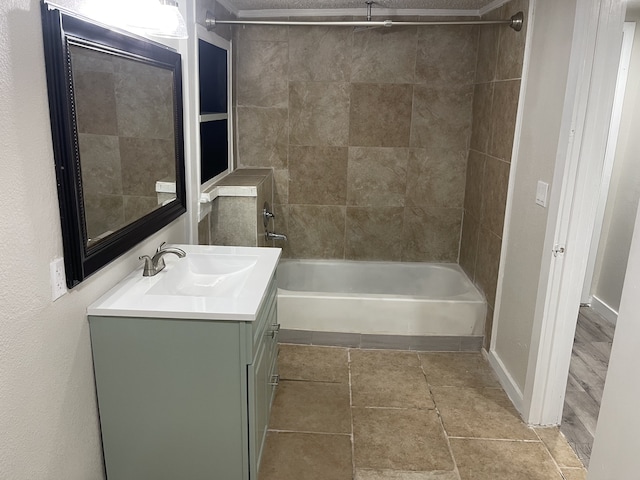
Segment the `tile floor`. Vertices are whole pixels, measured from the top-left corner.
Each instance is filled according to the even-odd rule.
[[[280,345],[279,361],[281,381],[276,392],[259,480],[542,480],[586,480],[586,471],[557,428],[531,429],[522,422],[480,353],[435,353],[291,345]]]
[[[604,387],[615,327],[592,309],[588,307],[580,307],[571,359],[562,420],[561,430],[583,463],[588,467]]]

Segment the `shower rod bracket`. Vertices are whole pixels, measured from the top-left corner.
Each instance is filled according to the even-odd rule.
[[[218,20],[211,12],[207,11],[205,21],[206,30],[212,30],[219,24],[242,25],[268,25],[291,26],[346,26],[361,27],[382,26],[386,27],[399,26],[447,25],[507,25],[514,30],[518,32],[522,30],[524,23],[524,15],[522,11],[515,14],[508,20],[480,20],[458,21],[419,21],[415,22],[405,21],[401,21],[395,22],[389,19],[382,21],[301,21],[251,20]]]

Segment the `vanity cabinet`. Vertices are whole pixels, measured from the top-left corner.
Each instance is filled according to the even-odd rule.
[[[250,321],[90,315],[89,320],[106,473],[109,480],[174,479],[256,480],[277,380],[277,290],[273,275],[255,319]]]

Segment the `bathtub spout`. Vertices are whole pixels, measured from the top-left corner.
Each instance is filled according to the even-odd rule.
[[[266,231],[265,236],[267,240],[272,240],[287,241],[287,236],[283,234],[273,233],[275,232]]]

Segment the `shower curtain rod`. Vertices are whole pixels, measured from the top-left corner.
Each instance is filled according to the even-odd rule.
[[[394,21],[390,20],[378,21],[298,21],[250,20],[221,20],[217,19],[209,12],[207,12],[205,22],[207,30],[213,30],[217,24],[244,25],[269,25],[292,26],[344,26],[365,27],[384,26],[382,27],[403,26],[447,25],[507,25],[516,31],[520,31],[523,28],[524,16],[523,12],[519,12],[514,15],[508,20],[480,20],[458,21],[419,21],[415,22],[407,21]]]

